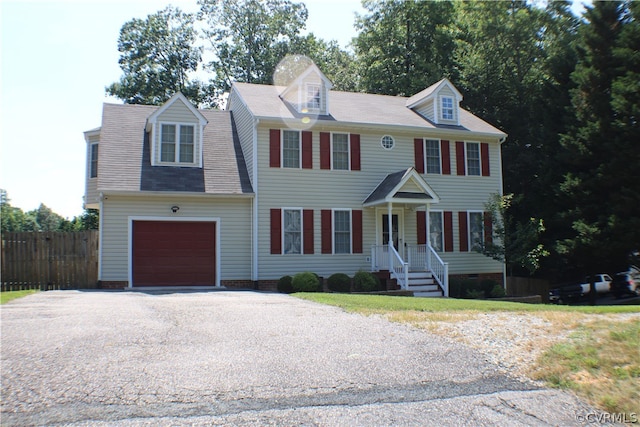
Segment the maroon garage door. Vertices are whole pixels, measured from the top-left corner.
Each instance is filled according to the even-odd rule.
[[[132,230],[132,252],[133,286],[176,286],[215,285],[215,271],[216,259],[215,242],[216,224],[212,222],[154,221],[133,221]]]

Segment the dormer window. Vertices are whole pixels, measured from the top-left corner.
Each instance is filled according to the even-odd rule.
[[[319,110],[321,106],[321,86],[318,84],[306,84],[306,108],[310,110]]]
[[[444,120],[454,120],[454,105],[453,98],[444,96],[441,99],[442,106],[441,111],[443,121]]]
[[[182,124],[161,124],[161,156],[160,161],[164,163],[181,163],[194,164],[194,126]]]

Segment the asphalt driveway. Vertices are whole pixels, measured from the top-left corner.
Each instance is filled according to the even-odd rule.
[[[284,295],[247,292],[205,292],[156,295],[134,292],[50,291],[13,301],[1,307],[2,425],[173,425],[512,425],[578,425],[594,411],[568,393],[547,389],[513,378],[487,362],[483,355],[458,343],[376,317],[366,317]]]

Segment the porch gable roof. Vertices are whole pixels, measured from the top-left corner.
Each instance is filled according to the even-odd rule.
[[[439,203],[439,197],[436,193],[414,168],[414,166],[407,169],[389,174],[384,178],[363,202],[363,207],[369,207],[383,204],[392,203],[419,204],[422,205],[426,203]],[[418,187],[419,191],[403,191],[405,186],[411,182]]]

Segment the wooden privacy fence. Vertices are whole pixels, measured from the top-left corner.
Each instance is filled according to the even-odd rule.
[[[69,288],[78,289],[96,288],[98,275],[98,243],[99,235],[97,230],[76,232],[8,232],[2,234],[1,265],[2,269],[0,279],[2,291],[30,289],[39,289],[44,290]]]
[[[548,293],[550,289],[550,285],[547,280],[537,279],[526,277],[521,277],[509,276],[507,279],[507,295],[514,296],[523,296],[540,295],[542,302],[548,302]]]

